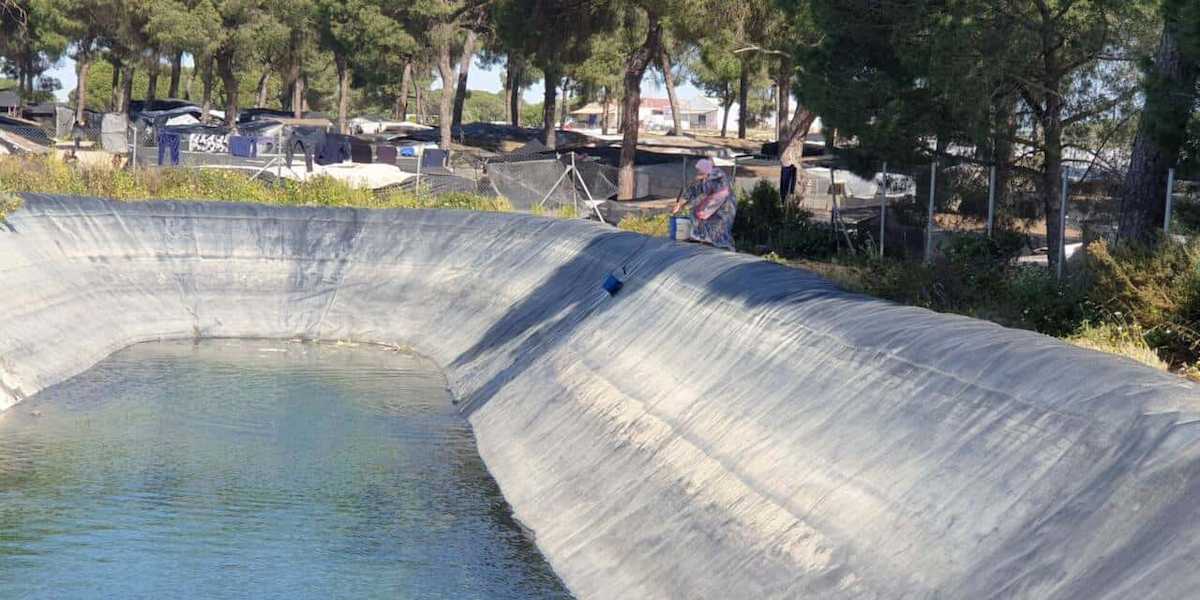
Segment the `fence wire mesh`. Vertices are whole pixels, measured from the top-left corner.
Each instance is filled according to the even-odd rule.
[[[566,205],[580,210],[584,201],[602,201],[616,194],[616,169],[578,155],[567,154],[558,156],[542,154],[524,156],[521,160],[508,159],[488,163],[486,167],[487,179],[497,194],[506,198],[515,210],[532,211],[544,209],[560,209]]]

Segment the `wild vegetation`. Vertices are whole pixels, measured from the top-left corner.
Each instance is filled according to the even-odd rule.
[[[302,182],[287,181],[270,183],[251,179],[243,173],[213,169],[123,170],[105,166],[89,167],[66,163],[54,158],[24,158],[0,157],[0,208],[16,208],[16,197],[5,192],[34,192],[94,196],[128,201],[168,199],[259,203],[301,206],[328,206],[374,208],[433,208],[494,211],[508,211],[512,209],[504,199],[463,193],[436,194],[401,192],[378,193],[354,188],[332,178],[318,177]],[[11,198],[10,203],[3,203],[3,198]]]
[[[1111,248],[1104,240],[1089,244],[1061,282],[1046,266],[1016,262],[1018,232],[1000,231],[991,239],[973,233],[954,236],[943,243],[939,256],[928,262],[878,257],[876,252],[839,252],[829,229],[813,223],[809,214],[797,210],[786,215],[776,190],[769,185],[760,185],[753,193],[741,196],[735,234],[740,249],[760,253],[775,261],[816,271],[847,289],[937,311],[961,314],[1063,338],[1083,346],[1128,356],[1141,362],[1200,378],[1200,238],[1185,242],[1161,240],[1143,244],[1121,244]]]

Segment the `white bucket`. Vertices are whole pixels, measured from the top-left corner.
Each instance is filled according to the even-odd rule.
[[[669,230],[671,234],[672,239],[676,241],[689,241],[691,238],[692,223],[689,217],[676,217],[671,217],[671,221]]]

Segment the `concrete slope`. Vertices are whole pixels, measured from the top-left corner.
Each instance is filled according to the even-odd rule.
[[[634,235],[583,222],[461,212],[289,208],[213,203],[122,203],[29,195],[25,207],[0,226],[0,409],[80,372],[123,345],[159,338],[230,336],[361,340],[409,346],[439,361],[476,431],[481,453],[517,513],[568,586],[582,598],[1186,598],[1200,588],[1200,391],[1196,386],[1116,358],[1066,346],[1047,337],[847,294],[812,274],[741,256]],[[626,279],[625,289],[611,299],[599,285],[614,270]]]

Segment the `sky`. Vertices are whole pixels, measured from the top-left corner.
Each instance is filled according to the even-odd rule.
[[[469,90],[478,90],[496,93],[502,90],[503,69],[499,66],[488,69],[481,67],[477,62],[470,73],[467,86]],[[75,62],[68,58],[63,58],[60,63],[48,71],[45,75],[59,79],[63,88],[57,91],[56,95],[60,101],[66,101],[69,93],[76,87]],[[643,81],[642,90],[643,97],[667,97],[665,87],[660,85],[649,72]],[[682,99],[692,99],[703,96],[700,90],[689,84],[677,85],[677,94]],[[543,84],[537,83],[525,92],[524,97],[527,102],[534,103],[541,102],[543,94]],[[440,87],[440,82],[435,81],[433,85],[435,89]],[[185,56],[185,63],[189,60]]]

